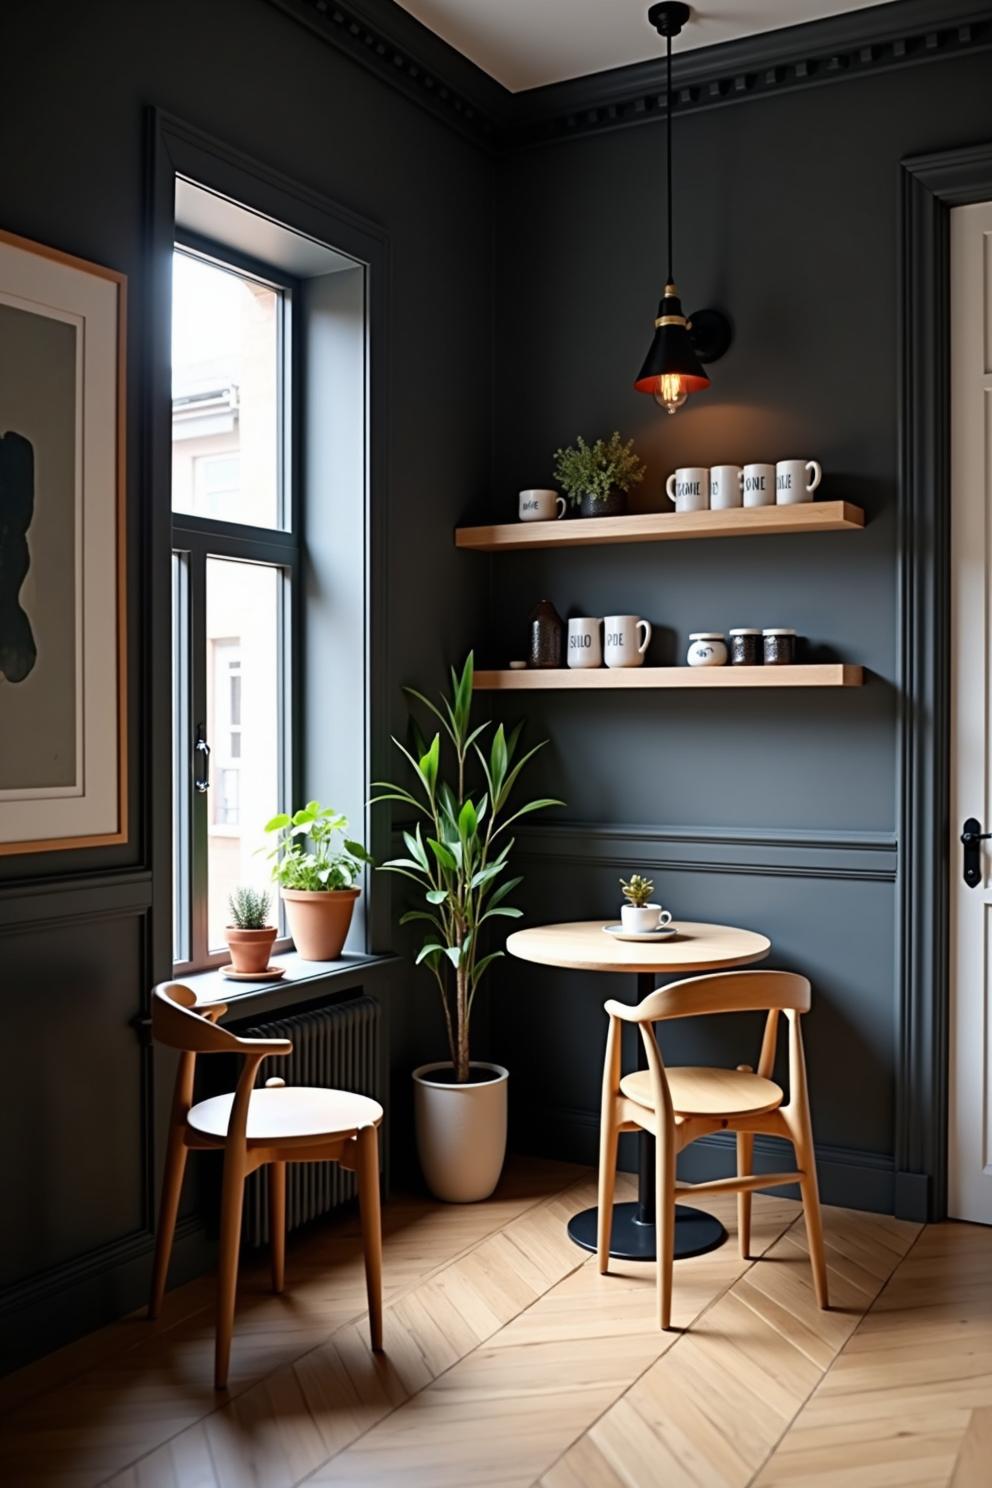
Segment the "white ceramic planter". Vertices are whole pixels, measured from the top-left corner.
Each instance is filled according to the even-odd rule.
[[[502,1171],[506,1151],[508,1071],[499,1065],[471,1062],[472,1082],[458,1085],[449,1079],[430,1077],[453,1072],[450,1061],[422,1065],[413,1072],[415,1121],[418,1153],[424,1175],[433,1196],[448,1202],[465,1203],[485,1199],[493,1192]]]

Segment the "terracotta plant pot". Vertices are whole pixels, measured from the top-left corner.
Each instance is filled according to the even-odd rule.
[[[271,949],[277,934],[277,927],[269,926],[257,929],[240,929],[229,925],[225,932],[234,970],[241,973],[262,973],[268,968]]]
[[[355,903],[361,891],[356,888],[325,891],[283,890],[280,894],[286,906],[289,929],[300,958],[307,961],[333,961],[339,958],[349,930]]]
[[[475,1202],[487,1198],[497,1185],[504,1163],[507,1134],[507,1069],[494,1064],[471,1062],[472,1081],[462,1084],[454,1083],[451,1062],[426,1064],[413,1071],[416,1136],[420,1163],[429,1188],[436,1198],[453,1203]]]

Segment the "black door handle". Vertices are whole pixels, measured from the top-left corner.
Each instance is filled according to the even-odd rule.
[[[195,754],[202,759],[202,777],[197,770],[194,766],[194,785],[196,790],[201,793],[207,792],[210,786],[209,769],[210,747],[204,735],[204,727],[201,723],[197,728],[197,735],[194,745]]]
[[[964,822],[961,838],[964,850],[963,855],[963,877],[966,884],[972,888],[978,886],[982,879],[980,842],[992,838],[992,833],[982,833],[981,824],[976,818],[969,818]]]

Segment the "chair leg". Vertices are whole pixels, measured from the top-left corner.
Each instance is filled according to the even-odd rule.
[[[742,1259],[748,1259],[750,1251],[751,1221],[751,1191],[737,1193],[739,1252]],[[737,1167],[738,1178],[749,1175],[752,1171],[754,1137],[752,1133],[738,1132],[736,1137]]]
[[[381,1352],[383,1347],[382,1276],[382,1246],[377,1127],[367,1126],[357,1132],[357,1172],[369,1315],[371,1344],[373,1351]]]
[[[170,1129],[165,1164],[154,1259],[148,1316],[152,1321],[159,1316],[165,1290],[186,1164],[187,1152],[183,1128],[174,1124]]]
[[[219,1243],[215,1368],[215,1387],[222,1390],[226,1387],[228,1375],[235,1309],[245,1177],[244,1149],[228,1145],[224,1160]]]
[[[815,1295],[818,1307],[825,1310],[829,1307],[827,1271],[824,1250],[822,1224],[812,1132],[807,1116],[800,1129],[795,1132],[794,1141],[798,1166],[805,1175],[800,1184]]]
[[[597,1215],[597,1239],[598,1267],[600,1274],[607,1274],[609,1267],[611,1236],[619,1135],[612,1108],[604,1110],[601,1121],[598,1184]]]
[[[676,1180],[674,1143],[661,1136],[656,1143],[656,1217],[657,1271],[657,1295],[658,1325],[661,1330],[670,1330],[671,1321],[675,1228],[675,1184]]]
[[[268,1187],[271,1271],[273,1291],[279,1294],[284,1290],[286,1222],[286,1163],[282,1161],[271,1162],[268,1168]]]

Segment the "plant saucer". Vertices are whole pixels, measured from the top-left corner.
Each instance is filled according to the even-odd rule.
[[[625,929],[621,923],[607,924],[602,927],[604,932],[619,940],[639,942],[664,940],[674,937],[678,932],[674,923],[645,932],[634,932]]]
[[[266,970],[257,973],[253,972],[248,973],[236,971],[231,963],[227,963],[219,968],[222,975],[229,980],[252,982],[266,982],[280,980],[285,974],[285,967],[275,967],[270,965]]]

